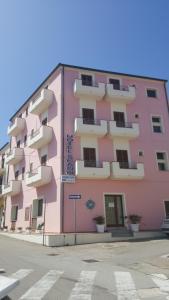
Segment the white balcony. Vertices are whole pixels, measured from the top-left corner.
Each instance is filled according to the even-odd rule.
[[[91,85],[93,86],[84,85],[82,84],[82,80],[78,79],[76,79],[74,85],[74,92],[75,96],[80,97],[88,97],[96,100],[100,100],[104,97],[105,93],[105,84],[103,83],[98,83],[98,85]]]
[[[18,163],[23,159],[24,155],[24,149],[22,148],[13,148],[8,154],[7,152],[6,159],[6,164],[10,165],[14,165]]]
[[[2,185],[2,195],[5,196],[14,196],[20,193],[21,191],[21,181],[19,180],[12,180],[8,183],[10,184],[6,184]]]
[[[17,117],[16,117],[14,121],[14,123],[12,123],[12,124],[8,126],[8,132],[7,130],[8,135],[12,136],[16,136],[24,130],[26,122],[25,123],[25,119]]]
[[[90,163],[83,161],[76,161],[75,164],[75,174],[77,178],[82,179],[105,179],[109,177],[110,175],[110,163],[108,162],[103,162],[102,164],[95,162],[88,162]]]
[[[38,169],[31,171],[33,172],[28,172],[26,175],[26,185],[32,187],[37,187],[42,186],[47,184],[51,181],[52,175],[52,168],[49,166],[42,166],[42,165],[37,168]]]
[[[106,100],[115,102],[126,103],[130,103],[135,99],[136,95],[135,91],[135,87],[131,86],[123,87],[121,85],[120,89],[114,89],[113,84],[106,84]]]
[[[102,137],[106,135],[107,133],[107,121],[102,120],[98,121],[94,120],[88,120],[81,118],[76,118],[75,120],[74,127],[74,131],[77,136],[86,135],[94,135],[100,137]]]
[[[28,137],[28,147],[35,149],[39,149],[50,143],[52,139],[52,127],[44,125],[43,124],[40,128]]]
[[[112,138],[115,137],[119,137],[123,138],[132,139],[137,138],[139,135],[139,125],[136,123],[129,123],[119,124],[118,122],[114,121],[110,121],[109,124],[109,134]]]
[[[42,113],[47,110],[52,103],[53,99],[53,91],[52,91],[48,89],[42,89],[40,96],[34,100],[30,103],[29,112],[36,115],[40,115]]]
[[[111,177],[112,179],[121,180],[140,180],[144,178],[144,164],[142,163],[136,163],[135,166],[131,167],[125,167],[124,164],[121,168],[119,162],[112,162],[111,165]]]

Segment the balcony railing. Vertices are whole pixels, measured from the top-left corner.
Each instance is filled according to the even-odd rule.
[[[50,143],[52,139],[52,134],[53,130],[52,127],[44,125],[42,125],[39,129],[32,133],[28,138],[28,147],[35,149],[39,149]]]
[[[8,126],[8,135],[15,136],[16,136],[24,130],[26,122],[25,123],[25,119],[18,117],[16,117],[13,123]]]
[[[135,88],[134,86],[119,86],[119,88],[114,87],[113,84],[107,84],[106,87],[106,97],[105,95],[106,100],[117,102],[125,103],[129,103],[132,102],[135,98],[136,97]]]
[[[119,137],[131,139],[136,138],[139,136],[139,124],[130,122],[125,122],[113,121],[109,121],[109,134],[112,138],[115,137]]]
[[[23,159],[24,153],[24,149],[22,148],[18,148],[17,147],[13,148],[10,152],[7,153],[6,160],[6,164],[13,165],[17,164],[19,162]]]
[[[100,100],[104,97],[105,93],[105,85],[104,83],[100,83],[96,84],[92,83],[92,85],[85,84],[85,86],[82,82],[82,80],[78,79],[76,79],[74,85],[74,92],[75,96],[80,97],[87,97],[94,98],[96,100]]]
[[[109,177],[110,175],[110,163],[108,162],[89,161],[81,161],[79,160],[75,162],[75,173],[77,178],[86,179],[105,179]]]
[[[107,133],[107,121],[103,120],[88,119],[84,118],[76,118],[75,121],[74,128],[75,134],[80,135],[95,135],[101,137],[105,136]]]
[[[30,104],[29,112],[33,114],[39,115],[48,109],[49,107],[52,103],[54,94],[52,93],[54,92],[48,89],[42,89],[42,91],[40,93]]]
[[[120,162],[115,161],[111,163],[111,173],[112,179],[127,179],[136,180],[143,179],[144,177],[144,165],[143,163],[127,162]]]
[[[26,185],[29,186],[37,187],[48,184],[51,180],[52,176],[52,168],[50,166],[40,165],[40,166],[33,170],[32,170],[26,174]]]
[[[20,193],[21,189],[21,181],[19,180],[11,180],[10,182],[3,185],[2,186],[2,195],[5,195],[14,196]]]

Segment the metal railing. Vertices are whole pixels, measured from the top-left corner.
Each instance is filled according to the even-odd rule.
[[[108,84],[112,85],[114,90],[127,91],[128,93],[129,89],[129,86],[121,85],[117,85],[119,86],[114,85],[111,83]]]
[[[83,120],[83,124],[90,125],[101,125],[101,121],[99,120],[87,118],[78,118],[82,120]]]
[[[131,122],[124,122],[126,121],[122,122],[124,121],[120,121],[112,120],[116,122],[116,127],[125,128],[133,128],[133,123]]]
[[[84,167],[98,168],[102,168],[103,167],[103,163],[99,161],[97,161],[91,160],[93,161],[89,160],[84,160]]]
[[[129,162],[125,161],[127,162],[123,161],[112,161],[114,162],[118,162],[119,164],[120,169],[137,169],[137,163],[135,162]]]
[[[82,79],[77,79],[75,80],[81,82],[82,85],[88,87],[94,87],[98,88],[99,86],[99,84],[98,83],[94,83],[92,80],[92,82],[88,81],[82,81]]]

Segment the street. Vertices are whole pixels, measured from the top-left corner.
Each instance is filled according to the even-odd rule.
[[[146,241],[109,243],[105,244],[96,244],[55,248],[49,248],[13,239],[6,237],[0,236],[0,269],[4,268],[6,272],[2,275],[20,279],[20,284],[11,293],[8,298],[12,300],[21,299],[34,299],[38,300],[43,299],[56,300],[108,300],[112,299],[125,300],[137,300],[141,299],[160,300],[169,299],[169,258],[166,256],[169,255],[169,242],[167,239]]]

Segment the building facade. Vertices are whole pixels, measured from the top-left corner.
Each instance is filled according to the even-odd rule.
[[[8,172],[8,165],[6,163],[5,159],[7,154],[9,150],[9,143],[6,143],[0,150],[0,228],[3,228],[5,224],[5,216],[4,212],[5,212],[6,201],[6,197],[2,195],[2,185],[6,183],[4,182],[7,182]]]
[[[9,167],[7,182],[2,185],[2,196],[6,197],[5,218],[5,225],[15,228],[19,227],[36,229],[38,225],[44,223],[45,231],[54,233],[69,232],[91,232],[96,230],[93,218],[97,216],[105,216],[106,229],[110,230],[115,227],[127,227],[127,215],[136,214],[142,216],[141,229],[146,230],[159,229],[163,219],[169,212],[169,163],[168,159],[169,147],[169,116],[165,80],[161,79],[117,73],[80,67],[59,64],[16,113],[11,119],[11,123],[8,129],[8,134],[11,138],[10,143],[10,149],[6,157],[6,162]],[[66,177],[61,175],[70,175]]]

